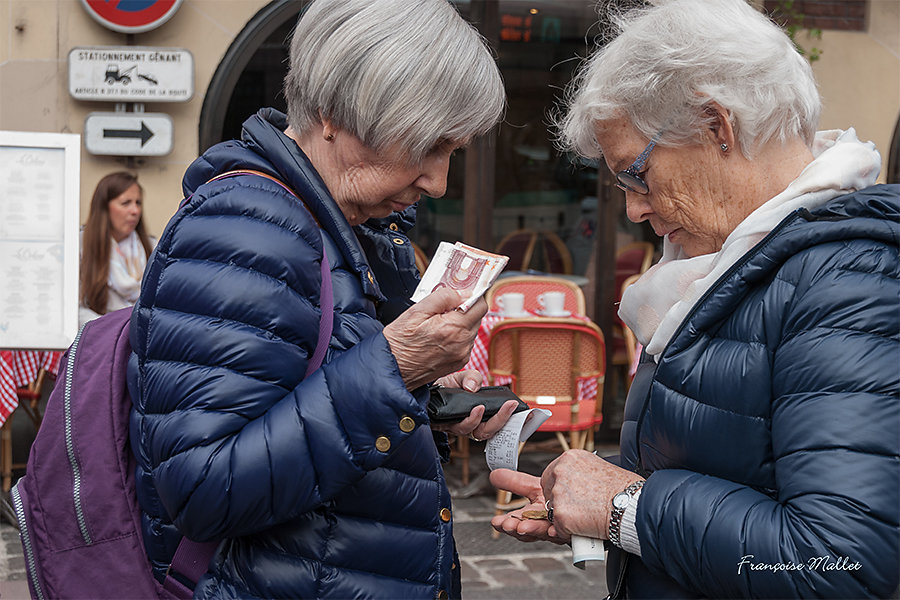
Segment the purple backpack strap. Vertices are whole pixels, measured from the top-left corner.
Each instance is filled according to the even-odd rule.
[[[193,591],[172,576],[171,571],[175,571],[184,576],[195,584],[208,569],[209,562],[220,542],[197,542],[190,540],[186,537],[182,537],[174,555],[169,570],[163,583],[163,587],[178,598],[188,599],[193,597]]]
[[[322,286],[320,292],[320,306],[321,312],[318,341],[309,363],[304,378],[306,378],[321,366],[328,348],[333,328],[333,294],[329,262],[323,237],[323,254],[321,264],[321,274]],[[319,226],[322,229],[315,216],[300,196],[282,181],[273,176],[261,171],[250,169],[238,169],[219,174],[210,179],[207,183],[236,175],[249,174],[260,176],[268,179],[278,184],[301,202]]]
[[[333,328],[333,293],[330,266],[323,238],[323,253],[320,267],[322,284],[320,295],[320,306],[321,312],[317,345],[310,359],[304,379],[314,372],[322,365],[330,340]],[[171,561],[170,571],[175,571],[196,583],[207,570],[219,542],[195,542],[183,536]],[[312,213],[301,198],[290,188],[278,179],[260,171],[250,170],[236,170],[223,173],[209,180],[212,181],[240,174],[250,174],[262,176],[277,183],[299,200],[308,211]],[[176,579],[168,572],[164,584],[165,588],[179,598],[193,598],[193,591]]]
[[[333,293],[329,261],[323,239],[323,252],[321,264],[321,273],[322,285],[320,293],[320,306],[321,312],[318,342],[310,361],[304,378],[306,378],[321,366],[330,341],[333,325]]]

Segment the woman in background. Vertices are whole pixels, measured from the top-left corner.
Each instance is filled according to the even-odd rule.
[[[126,172],[115,172],[102,177],[93,194],[88,218],[82,232],[81,243],[79,326],[103,314],[133,305],[139,296],[141,280],[144,268],[155,243],[146,233],[142,221],[142,208],[143,192],[136,175]]]

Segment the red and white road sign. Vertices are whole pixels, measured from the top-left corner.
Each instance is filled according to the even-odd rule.
[[[125,33],[139,33],[155,29],[170,19],[180,6],[183,0],[81,0],[83,7],[93,18],[109,29]]]

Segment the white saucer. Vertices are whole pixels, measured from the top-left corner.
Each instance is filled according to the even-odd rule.
[[[500,313],[501,318],[522,318],[531,316],[529,312],[525,311],[524,311],[520,313],[512,314]]]
[[[544,317],[569,317],[572,313],[569,311],[564,311],[551,313],[541,310],[536,310],[537,314]]]

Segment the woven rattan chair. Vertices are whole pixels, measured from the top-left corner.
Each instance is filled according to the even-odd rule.
[[[602,333],[594,323],[576,318],[527,318],[523,319],[507,319],[495,326],[491,333],[489,356],[490,383],[511,379],[510,388],[531,407],[549,409],[553,415],[539,427],[538,431],[554,432],[562,449],[592,449],[596,416],[601,414],[603,384],[605,371],[605,345]],[[497,495],[496,514],[517,507],[509,492],[500,490]],[[597,392],[592,398],[585,400],[583,390],[595,387]]]
[[[430,261],[428,257],[421,248],[420,246],[413,242],[411,242],[414,251],[415,261],[415,265],[421,277],[424,273],[428,266]]]
[[[507,268],[511,270],[524,271],[528,269],[533,257],[534,252],[537,241],[537,231],[530,229],[519,229],[511,232],[502,238],[495,250],[498,253],[509,257]]]
[[[548,230],[538,231],[526,228],[513,231],[503,237],[494,252],[510,257],[507,268],[516,271],[526,271],[530,269],[551,273],[572,274],[572,256],[567,246],[555,232]]]

